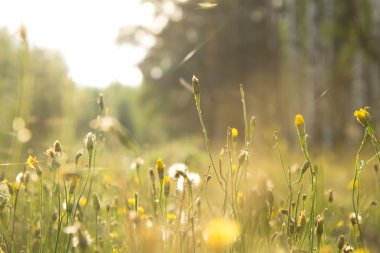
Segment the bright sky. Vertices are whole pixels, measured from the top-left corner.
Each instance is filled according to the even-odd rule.
[[[32,46],[56,50],[62,54],[69,69],[69,75],[78,85],[87,86],[105,87],[113,81],[118,81],[127,85],[136,86],[140,84],[142,77],[140,70],[136,66],[145,56],[146,50],[128,45],[117,46],[115,42],[119,29],[124,26],[137,24],[148,25],[154,22],[153,17],[154,8],[150,3],[140,4],[138,0],[116,0],[106,1],[84,0],[67,0],[63,1],[43,0],[0,0],[0,27],[7,27],[12,34],[16,34],[21,23],[27,28],[28,38]]]

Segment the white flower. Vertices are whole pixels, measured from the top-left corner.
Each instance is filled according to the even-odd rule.
[[[176,163],[172,165],[171,165],[168,170],[168,174],[170,178],[175,178],[175,177],[177,173],[177,171],[181,171],[185,173],[187,172],[187,166],[185,164],[181,163]]]
[[[188,181],[182,176],[179,177],[177,181],[177,190],[182,192],[186,184],[190,182],[192,187],[195,187],[199,185],[201,178],[199,174],[191,172],[190,172],[186,174]]]

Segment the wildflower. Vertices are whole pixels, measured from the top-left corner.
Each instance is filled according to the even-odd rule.
[[[232,138],[236,138],[238,135],[238,130],[236,128],[232,128],[231,130],[231,134]]]
[[[176,219],[176,215],[172,213],[168,213],[167,215],[167,219],[168,223],[174,222]]]
[[[369,126],[371,120],[371,116],[367,110],[367,108],[360,108],[360,109],[355,111],[354,114],[354,115],[359,123],[365,127]]]
[[[89,153],[92,154],[93,149],[95,144],[96,139],[96,135],[91,132],[89,132],[86,136],[84,140],[84,142],[86,146]]]
[[[205,228],[203,232],[203,237],[208,248],[212,249],[210,250],[220,251],[234,243],[237,239],[240,233],[240,229],[238,223],[232,220],[219,219],[215,219],[208,223]]]
[[[350,253],[354,252],[354,247],[352,247],[352,246],[348,244],[344,246],[343,251],[345,253]]]
[[[82,149],[78,151],[75,156],[75,163],[77,167],[78,162],[81,156],[82,158],[83,154],[83,149]]]
[[[29,156],[27,160],[27,165],[32,168],[35,169],[38,176],[41,176],[42,172],[37,160],[36,157],[34,157],[30,155]]]
[[[83,197],[81,197],[81,199],[79,201],[79,206],[82,207],[86,206],[87,204],[87,198]]]
[[[306,216],[304,212],[301,212],[298,218],[297,224],[297,228],[299,231],[303,231],[304,227],[305,229],[306,223],[307,221]]]
[[[18,182],[14,182],[12,186],[15,191],[18,191],[20,189],[21,185],[22,184]]]
[[[185,184],[193,186],[195,186],[199,185],[200,181],[200,178],[199,174],[190,172],[191,173],[185,174],[179,174],[182,176],[178,178],[177,183],[177,190],[179,191],[183,191]]]
[[[156,168],[159,178],[160,182],[161,180],[161,183],[164,177],[164,170],[165,166],[162,159],[158,159],[156,164]]]
[[[297,114],[295,118],[295,125],[300,136],[304,136],[305,134],[305,124],[303,116],[301,114]]]
[[[83,251],[88,248],[89,248],[90,244],[91,246],[92,240],[88,232],[89,231],[83,231],[79,228],[77,231],[76,235],[73,238],[72,243],[74,248],[78,248],[82,250]]]
[[[145,214],[145,211],[143,207],[138,207],[137,210],[137,214],[141,216]]]
[[[130,165],[130,168],[133,170],[137,170],[146,162],[141,158],[140,157],[136,158]]]
[[[36,158],[36,157],[31,156],[30,154],[27,160],[27,165],[34,169],[35,167],[38,163],[37,159]]]
[[[128,200],[128,204],[131,210],[132,209],[133,209],[135,205],[135,198],[128,198],[127,202]]]
[[[183,163],[176,163],[172,165],[171,165],[168,170],[168,174],[170,178],[174,178],[177,174],[178,171],[181,171],[185,173],[187,172],[187,166]]]
[[[48,148],[45,152],[45,153],[49,158],[53,158],[56,154],[53,148]]]
[[[345,226],[343,225],[345,225],[343,220],[341,218],[341,221],[340,219],[336,225],[337,228],[341,228]]]
[[[356,214],[353,212],[351,212],[349,216],[351,223],[353,226],[359,223],[360,224],[362,224],[362,218],[361,214],[357,214],[357,217]]]

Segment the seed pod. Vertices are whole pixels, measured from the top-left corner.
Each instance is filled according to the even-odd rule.
[[[199,95],[200,93],[199,82],[198,78],[194,75],[193,74],[192,81],[193,91],[195,95]]]
[[[328,199],[329,203],[332,203],[334,199],[333,197],[333,193],[332,189],[329,190]]]
[[[97,213],[101,208],[100,201],[99,197],[97,193],[93,193],[92,198],[92,202],[93,206]]]
[[[60,144],[58,140],[57,139],[54,143],[54,151],[57,153],[61,153],[62,151],[61,145]]]
[[[339,236],[337,247],[338,245],[339,252],[343,249],[344,243],[344,235],[340,235],[340,238]]]
[[[80,156],[81,158],[83,154],[83,150],[82,149],[78,151],[75,156],[75,163],[77,167],[78,162],[80,158]]]
[[[309,161],[305,161],[301,169],[301,175],[303,175],[307,170],[310,166],[310,162]]]

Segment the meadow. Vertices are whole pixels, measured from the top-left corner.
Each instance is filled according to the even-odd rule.
[[[93,129],[84,137],[82,148],[75,153],[65,151],[70,149],[57,140],[42,154],[25,153],[25,162],[1,164],[3,173],[0,189],[0,252],[239,252],[358,252],[378,252],[380,245],[378,233],[380,226],[378,165],[380,161],[380,145],[372,120],[370,107],[360,108],[353,113],[353,117],[362,128],[363,136],[354,157],[339,159],[325,169],[308,149],[308,126],[301,114],[294,115],[294,129],[298,136],[298,155],[288,154],[287,149],[282,147],[279,133],[274,132],[272,145],[273,159],[260,165],[266,174],[259,173],[255,155],[261,147],[255,146],[256,118],[247,114],[244,88],[240,86],[244,130],[226,126],[225,142],[217,149],[211,146],[208,132],[204,123],[202,109],[209,110],[213,108],[201,108],[201,88],[198,80],[194,75],[192,82],[195,106],[204,138],[198,148],[187,147],[185,142],[158,145],[141,149],[132,146],[129,151],[115,153],[112,148],[115,141],[111,135],[116,125],[105,112],[106,102],[100,93],[97,102],[98,112]],[[349,167],[350,175],[336,168],[339,163]],[[332,183],[334,188],[326,189]]]

